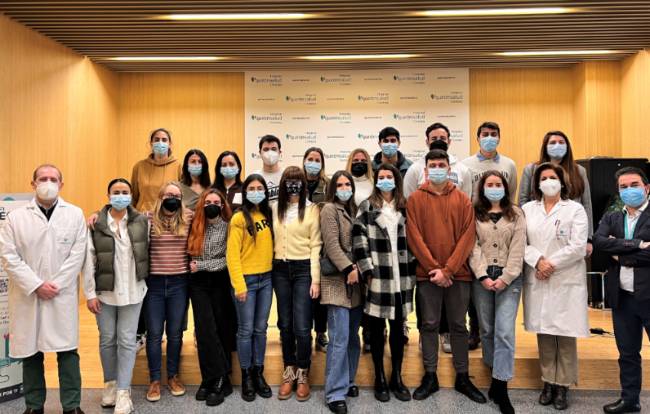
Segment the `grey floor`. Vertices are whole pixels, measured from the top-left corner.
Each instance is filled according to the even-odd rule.
[[[274,397],[267,399],[258,398],[252,403],[243,402],[238,393],[238,388],[220,407],[208,407],[194,400],[195,387],[188,387],[188,393],[183,397],[173,397],[164,389],[162,399],[156,403],[150,403],[145,399],[146,387],[139,386],[133,388],[133,398],[137,414],[153,413],[159,414],[214,413],[235,413],[239,414],[254,413],[330,413],[325,405],[322,387],[315,387],[311,398],[308,402],[300,403],[294,400],[280,401],[275,397],[278,388],[274,386]],[[470,413],[474,414],[491,413],[498,413],[497,407],[491,403],[480,405],[474,403],[451,389],[443,389],[425,401],[400,402],[393,398],[387,403],[379,403],[374,398],[371,389],[362,389],[360,397],[347,400],[350,414],[366,414],[389,413],[393,414],[420,413]],[[565,413],[602,413],[602,406],[616,399],[619,393],[612,391],[570,391],[570,408]],[[512,390],[510,394],[514,406],[518,413],[558,413],[552,407],[540,407],[536,402],[539,392],[535,390]],[[111,414],[113,410],[100,408],[101,389],[84,389],[82,396],[82,409],[89,414]],[[58,389],[48,390],[48,397],[45,409],[46,414],[61,412],[58,400]],[[23,413],[24,405],[22,400],[0,404],[0,413],[5,414]],[[650,393],[646,392],[642,397],[642,405],[650,410]]]

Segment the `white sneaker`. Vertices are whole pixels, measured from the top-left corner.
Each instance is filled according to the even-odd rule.
[[[109,381],[104,384],[104,387],[102,393],[102,397],[101,406],[105,408],[107,407],[111,407],[115,406],[116,402],[116,381]]]
[[[135,411],[134,409],[132,401],[130,397],[130,390],[118,390],[117,395],[116,402],[114,410],[114,414],[129,414]]]
[[[140,353],[146,346],[146,335],[138,335],[136,341],[136,353]]]
[[[440,342],[442,345],[442,351],[448,354],[452,353],[451,343],[450,342],[450,336],[449,332],[444,334],[440,335]]]

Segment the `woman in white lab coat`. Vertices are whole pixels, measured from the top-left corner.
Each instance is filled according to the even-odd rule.
[[[568,407],[567,388],[577,382],[577,337],[589,337],[585,256],[588,236],[588,219],[585,210],[581,204],[568,199],[568,191],[562,168],[545,162],[536,169],[533,181],[533,194],[535,199],[522,207],[526,216],[528,243],[525,252],[526,265],[523,301],[525,330],[537,333],[540,365],[544,387],[539,399],[541,405],[552,405],[560,411]]]

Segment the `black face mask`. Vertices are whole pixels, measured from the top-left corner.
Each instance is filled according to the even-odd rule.
[[[205,210],[206,217],[209,219],[213,219],[217,217],[221,214],[221,206],[213,204],[212,204],[205,206],[204,210]]]
[[[164,200],[163,199],[162,205],[167,211],[172,212],[172,213],[177,211],[181,206],[182,205],[181,200],[174,198],[168,198]]]
[[[435,140],[429,145],[429,149],[432,150],[438,149],[447,152],[448,150],[448,145],[445,141],[441,140]]]
[[[302,183],[300,182],[287,182],[286,184],[287,194],[291,196],[292,195],[300,195],[302,192]]]
[[[356,177],[360,177],[364,175],[368,172],[368,167],[366,162],[359,162],[357,163],[353,163],[351,167],[351,171],[352,175]]]

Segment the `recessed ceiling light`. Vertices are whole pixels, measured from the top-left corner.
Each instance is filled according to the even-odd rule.
[[[527,56],[553,56],[576,55],[604,55],[611,54],[620,53],[620,51],[614,50],[559,50],[555,51],[517,51],[501,52],[495,53],[495,55],[504,56],[512,56],[516,57]]]
[[[112,61],[135,62],[199,62],[203,61],[208,62],[220,60],[224,59],[223,57],[209,56],[126,56],[122,57],[112,57],[107,59]]]
[[[474,16],[521,15],[548,14],[558,14],[569,13],[579,11],[575,8],[559,7],[532,7],[528,8],[486,8],[482,9],[478,8],[474,9],[460,9],[438,10],[430,10],[413,13],[418,16],[435,17],[470,17]]]
[[[367,55],[359,54],[357,55],[320,55],[304,56],[300,59],[309,60],[360,60],[383,59],[402,59],[416,57],[420,55],[414,54],[369,54]]]
[[[158,19],[182,21],[207,20],[294,20],[310,18],[315,16],[314,14],[300,13],[224,13],[220,14],[174,14],[159,16]]]

